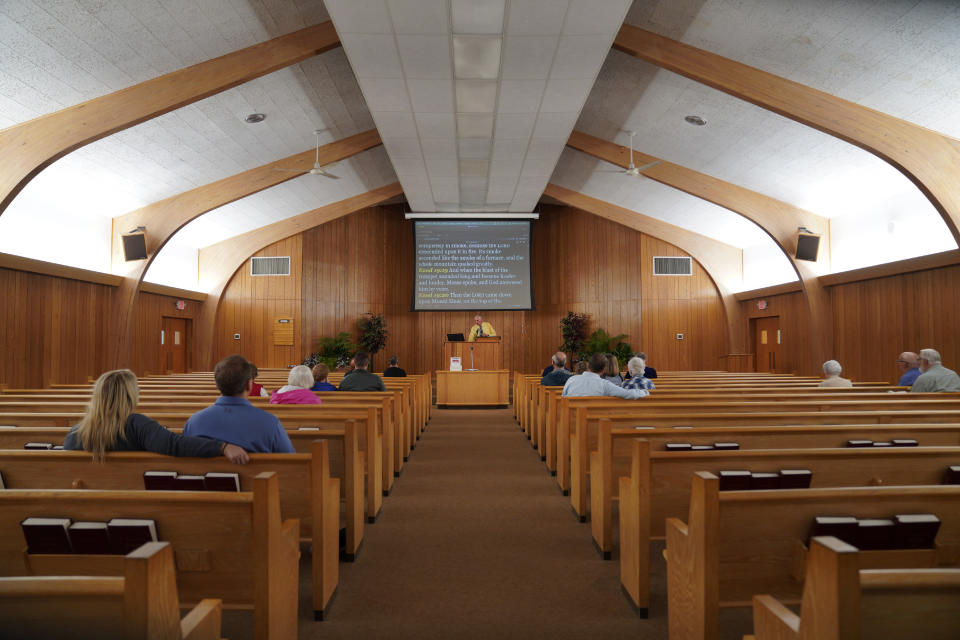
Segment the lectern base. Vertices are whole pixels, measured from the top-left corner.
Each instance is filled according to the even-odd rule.
[[[506,370],[495,370],[491,371],[477,370],[467,370],[463,371],[436,371],[437,387],[437,406],[505,406],[509,404],[509,380],[510,372]]]

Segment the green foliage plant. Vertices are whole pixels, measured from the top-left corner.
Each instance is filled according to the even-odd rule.
[[[625,367],[626,364],[633,355],[633,351],[631,345],[625,342],[626,334],[621,334],[614,336],[609,335],[603,328],[599,328],[586,339],[580,352],[580,359],[587,360],[595,353],[611,353],[615,355],[621,368]]]
[[[568,311],[568,315],[560,320],[560,326],[563,343],[557,350],[570,354],[576,354],[580,352],[583,347],[584,341],[586,334],[586,325],[588,317],[586,314],[576,313],[572,311]]]
[[[311,367],[322,361],[331,370],[347,366],[354,353],[358,350],[358,346],[352,342],[352,335],[348,332],[340,332],[334,337],[321,338],[318,342],[317,351],[305,360],[303,364]]]

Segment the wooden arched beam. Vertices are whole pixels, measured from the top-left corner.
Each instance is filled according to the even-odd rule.
[[[201,365],[213,370],[213,339],[217,312],[223,292],[236,271],[247,259],[258,251],[274,243],[317,226],[368,207],[374,206],[403,194],[402,186],[397,182],[370,191],[228,239],[200,250],[199,255],[199,266],[202,280],[213,283],[201,307],[198,336],[198,343]]]
[[[808,309],[811,340],[810,361],[804,363],[805,368],[814,373],[818,371],[819,364],[832,357],[832,340],[831,297],[819,280],[819,274],[813,263],[795,259],[797,228],[802,226],[829,239],[829,221],[825,218],[765,195],[670,162],[633,150],[635,165],[645,165],[659,160],[659,164],[641,171],[646,177],[729,210],[752,221],[768,234],[790,261],[799,278]],[[625,168],[629,167],[629,148],[574,130],[568,142],[568,146],[602,160]],[[829,251],[821,250],[817,264],[828,267]]]
[[[937,132],[720,56],[630,25],[623,25],[614,42],[614,48],[846,141],[880,157],[903,173],[920,189],[942,216],[956,242],[960,246],[960,190],[956,186],[960,178],[960,141]]]
[[[214,59],[197,64],[8,128],[0,132],[0,156],[4,159],[0,167],[0,216],[30,180],[51,163],[80,147],[165,113],[296,63],[341,45],[331,22],[327,21]]]
[[[115,264],[123,264],[122,247],[120,234],[141,225],[146,227],[147,243],[150,253],[147,260],[134,263],[134,267],[125,277],[115,298],[115,317],[119,320],[111,326],[117,334],[111,336],[110,362],[116,367],[126,366],[129,359],[134,325],[134,312],[139,289],[145,274],[164,245],[186,224],[207,212],[304,174],[312,167],[317,153],[315,148],[288,157],[161,200],[114,219],[112,244]],[[374,129],[319,147],[319,160],[322,165],[348,158],[381,144],[379,133]],[[301,172],[277,171],[278,168],[300,168]]]
[[[671,224],[584,194],[550,183],[546,187],[544,194],[562,203],[607,219],[627,227],[643,232],[672,244],[689,254],[702,265],[718,289],[726,316],[730,353],[743,353],[745,345],[741,307],[727,283],[742,280],[742,250]]]

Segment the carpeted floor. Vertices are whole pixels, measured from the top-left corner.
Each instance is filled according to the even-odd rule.
[[[512,418],[510,409],[498,410],[438,410],[385,503],[379,521],[366,527],[366,540],[355,563],[342,563],[339,588],[325,622],[312,622],[309,600],[309,557],[301,563],[300,639],[388,638],[392,640],[444,638],[603,639],[667,639],[665,584],[660,554],[656,552],[650,620],[639,618],[619,588],[619,561],[602,561],[592,546],[589,524],[579,524],[556,484]],[[223,636],[237,640],[250,636],[250,614],[226,613]]]

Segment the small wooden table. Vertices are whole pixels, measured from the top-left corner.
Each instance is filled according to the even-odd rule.
[[[509,404],[509,370],[459,371],[437,370],[436,374],[437,380],[437,405],[462,406],[505,406]]]

